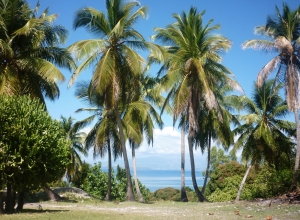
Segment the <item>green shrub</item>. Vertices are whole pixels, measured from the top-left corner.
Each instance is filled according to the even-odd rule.
[[[108,173],[101,171],[101,163],[99,163],[89,168],[87,172],[86,177],[80,187],[91,195],[102,200],[106,197],[108,185]],[[126,170],[118,166],[116,175],[114,174],[114,170],[112,170],[112,175],[111,182],[112,186],[111,193],[111,199],[118,201],[126,201],[127,184],[126,175]],[[150,191],[143,185],[138,181],[140,188],[140,190],[143,196],[145,201],[149,201],[150,197]],[[133,182],[133,189],[136,196],[135,186]]]

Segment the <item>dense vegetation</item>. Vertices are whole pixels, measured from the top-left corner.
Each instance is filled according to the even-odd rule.
[[[68,158],[69,150],[68,146],[70,142],[63,136],[61,124],[57,121],[53,120],[50,116],[44,109],[44,105],[41,105],[38,100],[24,96],[16,97],[0,96],[0,132],[1,140],[0,144],[1,148],[0,155],[0,188],[7,187],[6,211],[12,211],[15,203],[12,199],[12,195],[18,192],[19,198],[18,209],[22,209],[24,201],[24,193],[36,190],[48,183],[56,180],[62,176],[65,171],[64,167],[66,167],[70,162]]]
[[[93,38],[79,41],[65,49],[60,45],[65,42],[68,32],[63,26],[53,24],[57,15],[48,15],[48,9],[38,15],[39,3],[35,9],[30,9],[26,0],[2,0],[0,4],[0,190],[0,212],[3,211],[3,189],[6,188],[5,211],[13,211],[17,192],[19,200],[17,209],[21,210],[24,202],[24,194],[43,187],[50,197],[58,199],[47,185],[62,179],[73,186],[83,189],[100,200],[133,201],[165,200],[184,201],[222,201],[272,197],[290,190],[296,190],[299,182],[300,138],[299,116],[300,26],[300,6],[294,10],[283,4],[282,13],[276,5],[276,17],[268,17],[266,25],[257,27],[256,32],[265,36],[270,40],[249,40],[243,44],[243,48],[261,49],[278,53],[259,73],[257,82],[253,86],[253,97],[247,97],[229,69],[221,63],[223,54],[229,50],[232,44],[229,39],[217,33],[220,27],[211,20],[204,22],[205,11],[199,12],[195,6],[188,11],[173,15],[174,22],[164,28],[156,28],[150,43],[134,28],[137,21],[147,16],[147,7],[139,5],[134,1],[106,0],[106,11],[102,12],[90,7],[81,8],[75,14],[73,23],[74,29],[85,28]],[[152,194],[137,180],[135,152],[144,140],[153,145],[154,126],[163,128],[161,114],[165,112],[172,114],[174,125],[181,127],[181,189],[160,189]],[[66,68],[73,72],[68,86],[76,85],[76,95],[86,106],[76,112],[90,112],[90,116],[80,121],[62,116],[60,121],[53,120],[46,111],[45,98],[52,100],[59,97],[58,82],[65,80],[59,68]],[[195,173],[194,154],[195,147],[208,152],[208,161],[203,188],[198,186]],[[92,148],[95,156],[108,156],[108,172],[103,172],[100,164],[90,165],[82,163],[80,153],[85,154]],[[185,187],[185,161],[184,142],[187,134],[193,189]],[[112,167],[112,159],[123,156],[125,169],[118,167],[116,174]],[[78,74],[92,68],[92,78],[85,81],[76,82]],[[126,147],[127,142],[131,146],[134,174],[132,179]],[[160,65],[159,71],[152,74],[148,72],[152,64]],[[291,112],[295,114],[295,123],[283,119]],[[80,130],[92,124],[92,128],[86,135]],[[266,78],[275,70],[277,75],[272,81]],[[224,149],[211,146],[213,141],[220,143]],[[148,58],[140,55],[141,50],[148,51]],[[242,152],[238,163],[236,154],[238,150]],[[284,87],[286,98],[280,95]],[[224,153],[230,149],[229,154]]]

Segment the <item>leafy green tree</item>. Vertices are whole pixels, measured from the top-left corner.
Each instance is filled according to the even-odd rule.
[[[140,7],[135,1],[126,2],[122,0],[106,0],[106,14],[103,13],[93,8],[82,8],[76,13],[74,21],[74,28],[84,27],[98,38],[95,39],[79,41],[72,45],[69,49],[78,59],[83,61],[75,71],[70,80],[69,85],[73,83],[81,71],[91,66],[95,66],[92,77],[91,84],[99,93],[105,96],[104,102],[107,110],[114,112],[120,136],[120,141],[122,149],[127,178],[127,201],[135,201],[130,175],[130,170],[126,150],[124,132],[119,109],[120,105],[124,105],[128,103],[130,92],[137,88],[138,82],[138,76],[142,73],[144,60],[134,49],[146,49],[146,42],[140,33],[134,29],[134,25],[140,17],[145,17],[147,10],[144,6]],[[135,6],[139,8],[134,11]]]
[[[57,83],[64,80],[64,76],[57,67],[63,67],[70,70],[76,65],[68,51],[60,47],[60,44],[64,43],[67,37],[68,32],[65,28],[59,25],[54,25],[57,15],[48,15],[48,8],[38,16],[37,12],[39,8],[39,3],[33,11],[29,7],[28,3],[24,0],[4,0],[0,2],[0,82],[0,94],[15,95],[27,95],[38,98],[43,103],[45,97],[53,100],[59,96],[59,90]]]
[[[262,35],[268,39],[257,39],[246,41],[242,47],[243,49],[247,48],[260,49],[269,52],[269,51],[278,53],[275,57],[264,66],[258,74],[257,81],[257,86],[262,86],[267,77],[273,72],[276,71],[276,82],[280,83],[285,82],[285,91],[287,104],[290,111],[294,112],[297,129],[297,150],[294,171],[293,185],[292,188],[294,191],[297,187],[300,153],[300,140],[299,107],[300,104],[299,99],[299,85],[300,55],[299,56],[300,38],[300,6],[294,10],[290,9],[287,4],[283,3],[282,14],[276,5],[276,15],[273,17],[268,15],[266,24],[255,28],[255,32]]]
[[[78,128],[73,130],[74,126],[74,119],[70,117],[68,118],[61,116],[61,120],[60,121],[62,125],[63,131],[65,136],[70,143],[70,153],[69,158],[71,162],[66,168],[65,176],[69,182],[71,182],[79,177],[78,176],[78,175],[81,170],[81,165],[82,163],[80,154],[87,156],[87,152],[84,146],[84,140],[86,136],[87,135],[83,132],[79,132]]]
[[[7,185],[7,193],[6,210],[12,212],[14,203],[11,196],[12,190],[19,193],[19,201],[17,209],[22,210],[24,201],[24,193],[37,189],[47,183],[55,181],[63,175],[65,168],[69,163],[69,142],[64,136],[60,122],[51,119],[50,115],[44,110],[44,105],[41,105],[37,99],[31,99],[26,96],[16,97],[0,96],[0,173],[2,185]]]
[[[249,170],[252,165],[257,165],[264,161],[269,164],[275,166],[277,171],[282,163],[288,163],[291,156],[294,145],[290,138],[295,129],[295,124],[286,120],[282,120],[289,112],[285,101],[283,101],[279,94],[279,91],[282,85],[272,86],[274,84],[274,80],[268,80],[263,83],[261,87],[254,85],[255,86],[252,100],[245,96],[241,99],[247,114],[239,117],[241,121],[246,122],[235,129],[234,133],[239,136],[234,146],[235,150],[242,148],[242,159],[245,161],[250,161]]]
[[[204,12],[199,13],[195,7],[191,7],[188,13],[174,14],[176,22],[164,28],[155,28],[157,34],[153,36],[153,40],[160,40],[167,46],[162,48],[158,47],[153,49],[150,58],[151,62],[158,61],[164,64],[162,70],[166,70],[166,74],[162,77],[161,82],[163,89],[168,92],[167,97],[167,101],[172,101],[173,115],[175,121],[183,115],[187,115],[188,131],[188,141],[191,164],[192,179],[194,188],[198,197],[199,201],[204,201],[204,197],[198,188],[196,180],[193,151],[194,138],[198,129],[198,124],[199,110],[203,107],[209,110],[216,109],[220,120],[222,120],[220,106],[216,98],[215,93],[216,85],[222,82],[235,82],[228,76],[232,73],[226,67],[221,64],[222,59],[221,54],[229,49],[231,45],[230,41],[222,36],[212,33],[221,27],[218,25],[211,25],[212,19],[205,26],[202,19]]]
[[[71,184],[73,186],[79,188],[83,188],[83,185],[84,181],[86,178],[90,169],[90,164],[84,161],[83,161],[81,165],[81,169],[79,173],[78,174],[77,178],[72,181]]]
[[[214,202],[225,201],[229,201],[233,200],[236,196],[238,187],[241,181],[246,170],[245,166],[236,162],[230,162],[221,164],[212,172],[210,176],[210,180],[207,186],[207,191],[206,189],[205,194],[209,200]],[[242,197],[244,199],[252,199],[251,189],[251,185],[255,179],[255,175],[254,170],[251,170],[246,182],[246,189],[243,190]]]
[[[101,163],[98,163],[91,167],[90,168],[84,181],[82,185],[82,188],[90,194],[98,198],[103,199],[106,197],[107,191],[107,185],[108,173],[102,171],[101,168]],[[112,200],[121,201],[126,201],[127,181],[126,174],[126,170],[121,168],[118,165],[116,174],[115,176],[113,169],[112,172],[112,187],[111,198]],[[150,197],[150,191],[138,181],[141,191],[142,194],[146,201],[148,201]]]

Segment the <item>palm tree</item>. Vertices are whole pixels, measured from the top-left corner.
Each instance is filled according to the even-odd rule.
[[[157,33],[153,38],[161,41],[167,45],[161,53],[154,51],[155,54],[161,55],[158,60],[164,62],[164,66],[167,70],[165,76],[162,77],[161,82],[164,86],[166,91],[168,91],[167,100],[172,100],[174,122],[183,114],[186,114],[188,125],[188,143],[191,162],[192,182],[199,201],[204,201],[204,197],[198,188],[196,180],[193,151],[194,140],[198,127],[199,108],[201,104],[209,110],[216,109],[218,113],[218,117],[222,121],[222,117],[219,104],[216,98],[214,91],[215,85],[222,81],[233,82],[233,80],[227,75],[232,73],[226,67],[221,64],[222,59],[221,54],[230,48],[231,44],[229,40],[219,35],[212,34],[215,30],[219,29],[220,25],[215,25],[211,26],[212,20],[209,21],[207,25],[203,25],[202,18],[204,12],[198,13],[196,8],[191,7],[189,13],[175,14],[173,16],[176,22],[164,28],[156,28],[155,30]]]
[[[90,32],[95,35],[97,39],[79,41],[72,45],[69,49],[78,59],[83,61],[75,71],[70,80],[69,85],[73,83],[81,71],[93,65],[94,67],[91,83],[96,90],[101,94],[105,94],[105,105],[107,109],[113,111],[119,131],[121,144],[122,148],[127,181],[127,188],[126,201],[135,201],[132,187],[130,171],[126,150],[124,133],[120,113],[120,102],[123,106],[131,99],[127,96],[137,90],[138,80],[138,75],[142,73],[144,60],[134,49],[145,49],[147,44],[141,34],[132,27],[140,17],[145,17],[147,9],[146,7],[140,7],[138,2],[134,1],[127,2],[120,0],[106,0],[106,7],[107,13],[105,14],[93,8],[82,8],[76,13],[74,21],[74,28],[84,27]],[[134,12],[135,6],[139,8]]]
[[[140,191],[137,178],[136,165],[135,149],[139,147],[144,139],[143,137],[147,137],[146,138],[148,145],[153,144],[154,122],[161,128],[163,127],[163,123],[161,118],[154,107],[154,104],[161,105],[164,100],[162,96],[158,94],[155,88],[156,80],[149,76],[143,74],[140,78],[140,93],[133,96],[134,98],[130,103],[126,109],[123,120],[124,121],[126,133],[129,139],[129,142],[132,149],[132,155],[134,174],[134,178],[136,190],[137,194],[139,198],[139,202],[145,202]]]
[[[87,151],[93,147],[93,154],[94,158],[98,156],[104,157],[107,152],[108,156],[108,187],[106,196],[105,200],[110,201],[111,199],[111,192],[112,184],[111,180],[112,176],[112,153],[115,161],[122,154],[120,140],[116,122],[114,114],[110,111],[103,108],[103,96],[96,92],[96,90],[89,88],[90,82],[85,81],[78,83],[77,82],[75,95],[84,102],[87,107],[79,109],[75,112],[87,112],[92,115],[82,120],[75,123],[72,130],[78,130],[83,128],[87,126],[96,121],[93,127],[87,135],[85,139],[85,148]]]
[[[65,42],[68,32],[64,27],[53,24],[58,15],[48,15],[48,9],[44,10],[38,18],[37,13],[40,4],[33,10],[30,9],[28,3],[23,0],[5,0],[0,2],[0,85],[0,94],[15,95],[27,95],[38,98],[44,103],[44,97],[53,100],[59,96],[59,90],[57,83],[64,80],[64,76],[57,67],[64,67],[71,70],[75,65],[68,51],[59,47],[59,45]]]
[[[231,114],[235,110],[240,110],[242,107],[239,101],[239,96],[232,94],[233,90],[232,86],[227,84],[226,82],[221,82],[221,84],[217,86],[216,93],[217,100],[220,104],[221,111],[223,116],[223,120],[221,123],[218,117],[218,112],[214,110],[208,111],[204,108],[201,108],[199,117],[198,121],[199,125],[199,129],[195,138],[196,146],[199,146],[203,152],[207,147],[207,168],[205,173],[205,177],[202,189],[202,193],[204,194],[209,173],[210,167],[210,161],[211,147],[212,141],[216,141],[220,144],[227,150],[234,141],[234,136],[230,126],[231,126],[232,122],[235,125],[239,124],[239,122],[235,115]],[[235,87],[239,92],[243,93],[243,89],[236,84]]]
[[[82,163],[80,154],[87,156],[88,152],[86,150],[84,146],[84,141],[87,133],[81,132],[78,129],[76,130],[73,129],[74,123],[74,119],[70,117],[68,118],[61,116],[60,122],[61,122],[63,130],[67,139],[71,142],[70,149],[70,155],[69,155],[71,163],[66,167],[66,171],[65,176],[70,183],[73,180],[77,179],[78,175],[78,172],[80,172]]]
[[[276,83],[285,82],[285,87],[286,99],[289,110],[294,112],[297,129],[297,150],[295,162],[293,184],[292,188],[294,191],[297,187],[297,185],[300,155],[300,132],[299,115],[298,117],[300,101],[299,100],[299,87],[300,85],[299,80],[300,58],[299,52],[300,44],[300,15],[300,5],[296,10],[292,10],[284,3],[282,14],[276,5],[276,16],[272,17],[268,16],[266,24],[267,25],[255,27],[255,32],[264,36],[268,39],[257,39],[246,41],[242,46],[243,49],[247,48],[260,49],[266,51],[273,51],[278,54],[262,68],[258,74],[257,81],[257,85],[261,86],[266,79],[272,72],[276,70]]]
[[[263,161],[276,166],[274,167],[278,170],[279,163],[282,163],[284,159],[283,155],[289,158],[291,154],[294,144],[289,137],[294,134],[293,133],[295,129],[295,124],[285,120],[281,120],[289,113],[285,100],[284,102],[278,93],[282,85],[280,84],[272,88],[275,80],[268,80],[260,86],[256,85],[253,95],[252,100],[245,96],[241,98],[244,108],[248,114],[246,115],[240,116],[240,120],[246,122],[233,130],[236,135],[240,135],[234,146],[235,150],[242,148],[242,159],[245,161],[250,161],[249,170],[252,165],[258,165]]]
[[[179,125],[181,128],[181,201],[184,202],[188,202],[188,199],[185,187],[185,133],[187,125],[185,116],[182,113],[181,119]]]

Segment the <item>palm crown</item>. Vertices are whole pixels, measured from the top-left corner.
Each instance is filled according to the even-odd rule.
[[[71,70],[75,65],[70,55],[66,50],[59,47],[60,44],[65,42],[67,35],[67,31],[64,27],[52,24],[58,15],[48,15],[48,9],[44,10],[41,15],[37,17],[38,4],[35,10],[31,10],[28,5],[24,0],[13,0],[9,1],[1,1],[0,6],[0,62],[0,92],[9,95],[28,95],[39,98],[44,103],[44,96],[53,100],[59,96],[59,90],[56,82],[64,81],[64,76],[56,66],[61,67],[65,67]]]

